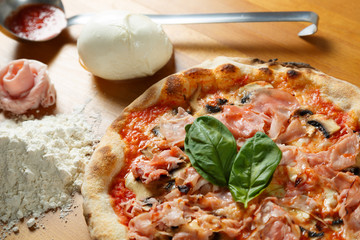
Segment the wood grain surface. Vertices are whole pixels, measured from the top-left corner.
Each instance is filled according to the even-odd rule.
[[[116,118],[123,109],[151,85],[169,74],[186,69],[203,61],[220,55],[256,57],[265,60],[276,58],[280,61],[305,62],[328,74],[360,86],[360,17],[359,0],[350,1],[324,0],[293,0],[285,1],[275,0],[269,1],[261,0],[109,0],[75,0],[63,0],[67,17],[77,14],[114,9],[127,10],[138,13],[159,13],[164,14],[267,11],[314,11],[320,16],[319,29],[315,35],[301,38],[297,36],[298,32],[308,25],[307,23],[237,23],[177,26],[163,26],[174,46],[174,53],[167,65],[151,77],[121,81],[108,81],[93,76],[80,65],[75,41],[81,32],[81,26],[74,26],[66,30],[56,39],[43,43],[20,43],[8,38],[4,35],[0,35],[0,67],[15,59],[25,58],[38,60],[49,65],[49,72],[57,91],[57,102],[55,107],[43,112],[45,114],[70,113],[74,107],[85,106],[86,114],[96,113],[101,115],[101,123],[97,131],[101,136],[109,124]],[[48,213],[41,223],[46,227],[33,231],[28,230],[25,223],[20,224],[19,234],[12,234],[7,239],[89,240],[90,238],[82,212],[82,195],[76,194],[73,211],[66,219],[60,219],[58,212]],[[1,112],[1,118],[7,117]]]

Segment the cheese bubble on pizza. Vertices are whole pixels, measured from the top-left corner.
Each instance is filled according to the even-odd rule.
[[[152,86],[124,110],[108,129],[98,145],[86,169],[82,193],[84,197],[84,213],[91,235],[95,239],[136,239],[140,240],[157,239],[187,240],[244,239],[292,240],[301,239],[360,239],[359,117],[360,113],[360,90],[349,83],[326,75],[307,64],[290,62],[281,63],[275,60],[265,62],[258,59],[217,57],[193,68],[169,76]]]

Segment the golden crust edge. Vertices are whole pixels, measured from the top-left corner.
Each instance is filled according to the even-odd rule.
[[[94,239],[105,239],[109,240],[122,239],[126,239],[127,229],[124,225],[120,224],[118,218],[111,205],[111,200],[108,193],[111,182],[113,178],[121,169],[124,165],[124,144],[121,140],[120,135],[110,127],[102,138],[95,150],[88,165],[86,167],[84,177],[84,182],[82,186],[82,193],[84,201],[83,205],[84,217],[89,228],[90,236]]]
[[[231,64],[239,68],[241,73],[252,74],[256,77],[262,75],[257,71],[261,68],[270,68],[274,75],[273,78],[284,75],[290,70],[295,69],[302,74],[302,78],[307,80],[323,93],[323,95],[348,112],[353,112],[356,119],[360,119],[360,89],[356,86],[348,82],[330,76],[320,71],[308,67],[304,67],[288,64],[284,66],[279,63],[273,61],[267,62],[252,58],[240,58],[219,57],[204,62],[199,65],[181,72],[171,75],[161,80],[152,86],[130,104],[110,126],[101,140],[94,153],[87,168],[86,166],[84,183],[82,187],[82,193],[84,197],[84,215],[87,221],[92,238],[97,239],[127,239],[127,228],[118,222],[117,216],[113,210],[108,193],[109,186],[114,175],[120,171],[124,164],[124,151],[125,145],[118,133],[121,128],[123,120],[128,112],[145,109],[158,103],[166,89],[168,80],[177,76],[183,77],[184,73],[194,70],[209,69],[214,72],[218,68],[227,64]],[[106,156],[118,156],[104,163],[104,152]],[[95,175],[94,167],[99,167],[105,172],[97,171],[101,174]],[[197,83],[190,86],[196,87]],[[110,147],[108,151],[103,150]],[[300,77],[298,80],[303,81]]]

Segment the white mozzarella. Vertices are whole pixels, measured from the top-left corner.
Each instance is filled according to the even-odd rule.
[[[173,47],[170,41],[160,25],[155,23],[147,16],[120,11],[111,11],[98,14],[89,21],[84,27],[79,37],[77,44],[78,52],[82,62],[88,71],[99,77],[110,80],[117,80],[128,79],[152,75],[166,64],[169,60],[172,54]]]

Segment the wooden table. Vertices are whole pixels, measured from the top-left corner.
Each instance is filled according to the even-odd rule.
[[[119,114],[123,109],[153,83],[170,74],[186,69],[207,59],[221,55],[232,56],[250,56],[266,60],[276,58],[280,61],[292,61],[309,63],[316,68],[328,74],[360,86],[360,16],[359,1],[317,0],[268,1],[262,0],[195,0],[102,0],[96,1],[76,0],[63,0],[68,17],[76,14],[114,9],[121,9],[139,13],[160,13],[165,14],[256,11],[314,11],[320,16],[319,29],[315,35],[302,38],[298,37],[297,33],[309,24],[305,23],[238,23],[199,25],[175,26],[163,26],[174,46],[174,52],[173,56],[167,65],[152,77],[117,82],[104,80],[93,76],[81,67],[76,47],[76,40],[81,30],[81,26],[75,26],[65,31],[57,38],[49,42],[36,44],[24,43],[19,43],[0,34],[0,67],[12,60],[22,58],[36,59],[49,65],[50,74],[57,91],[57,103],[51,114],[62,113],[70,113],[75,105],[86,105],[86,113],[100,113],[102,121],[98,130],[99,134],[103,134],[106,128]],[[24,223],[20,225],[20,234],[12,235],[6,239],[23,239],[86,240],[90,239],[82,213],[82,200],[81,195],[76,195],[73,211],[66,219],[59,219],[59,213],[49,213],[41,222],[45,225],[45,229],[39,229],[35,231],[29,231]]]

